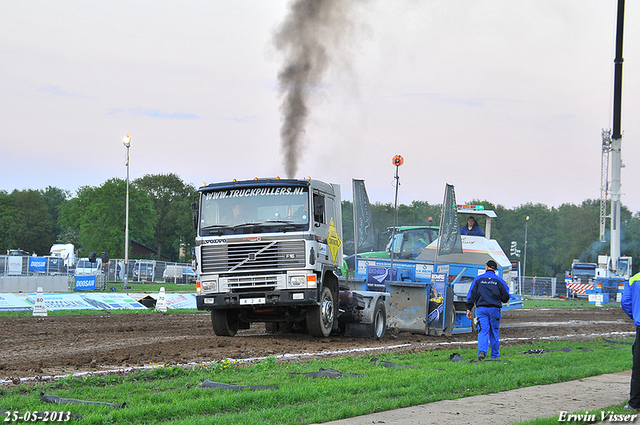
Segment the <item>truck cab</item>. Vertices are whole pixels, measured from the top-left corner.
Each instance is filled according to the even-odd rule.
[[[314,336],[328,336],[337,326],[339,295],[338,268],[342,263],[342,231],[340,186],[309,179],[301,180],[276,178],[214,183],[199,188],[199,203],[194,205],[194,227],[197,232],[195,249],[199,282],[196,304],[198,309],[211,311],[213,331],[218,335],[233,336],[240,329],[248,329],[253,322],[263,322],[282,327],[298,325]]]

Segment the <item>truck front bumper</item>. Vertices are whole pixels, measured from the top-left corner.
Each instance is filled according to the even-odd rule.
[[[258,310],[262,308],[268,308],[284,306],[297,306],[318,305],[318,291],[316,288],[306,289],[265,291],[245,293],[216,293],[196,295],[196,304],[198,310],[204,310],[246,308]]]

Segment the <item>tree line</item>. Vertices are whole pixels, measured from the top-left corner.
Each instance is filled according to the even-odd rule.
[[[106,252],[113,258],[124,258],[125,207],[126,180],[113,178],[98,186],[81,186],[74,195],[68,191],[50,186],[43,190],[15,190],[10,193],[0,190],[0,253],[18,248],[40,255],[48,255],[50,247],[55,243],[72,243],[84,258],[91,252]],[[510,209],[487,201],[473,200],[468,204],[478,204],[496,212],[497,216],[492,222],[491,238],[497,240],[511,260],[524,261],[525,241],[525,227],[527,235],[527,259],[526,270],[528,276],[555,276],[562,277],[574,259],[586,262],[597,262],[598,255],[609,255],[609,242],[599,242],[599,200],[586,200],[579,205],[565,204],[558,207],[529,203]],[[175,174],[144,175],[130,182],[129,226],[130,239],[155,251],[155,258],[163,256],[173,261],[190,261],[195,238],[190,206],[197,198],[197,190],[193,185],[185,183]],[[397,215],[397,225],[440,225],[441,204],[430,204],[424,201],[413,201],[410,205],[399,204]],[[633,214],[622,205],[621,222],[621,254],[640,259],[640,213]],[[373,226],[376,232],[382,232],[393,225],[395,212],[392,203],[372,203]],[[342,201],[343,242],[353,241],[353,204],[349,201]],[[522,255],[518,258],[510,256],[509,248],[512,241],[516,241]],[[484,230],[486,222],[483,215],[475,215],[476,219]],[[468,215],[459,215],[460,227],[466,223]],[[636,263],[633,268],[635,273],[640,265]]]
[[[81,186],[73,197],[69,191],[49,186],[44,190],[15,190],[10,193],[0,190],[0,252],[18,248],[39,255],[48,255],[50,247],[56,243],[72,243],[83,257],[88,257],[90,252],[107,252],[111,258],[124,258],[124,240],[126,216],[126,180],[113,178],[98,186]],[[129,183],[129,239],[155,251],[155,258],[168,258],[172,261],[190,261],[195,238],[192,223],[190,204],[197,199],[197,190],[193,185],[185,183],[175,174],[144,175]]]

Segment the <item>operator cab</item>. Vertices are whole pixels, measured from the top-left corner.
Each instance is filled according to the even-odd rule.
[[[474,216],[481,215],[485,217],[485,226],[484,233],[486,239],[491,239],[491,227],[492,219],[497,217],[495,211],[491,210],[485,210],[483,205],[457,205],[457,211],[458,215],[469,215]]]

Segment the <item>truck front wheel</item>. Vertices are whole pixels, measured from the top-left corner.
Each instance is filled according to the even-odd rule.
[[[312,336],[321,337],[328,337],[331,333],[335,316],[335,305],[333,295],[331,291],[328,287],[323,287],[320,300],[320,305],[309,307],[306,314],[306,319],[308,331]]]
[[[211,310],[211,314],[212,326],[215,334],[219,336],[233,336],[237,333],[238,327],[238,320],[236,316],[232,310]]]

